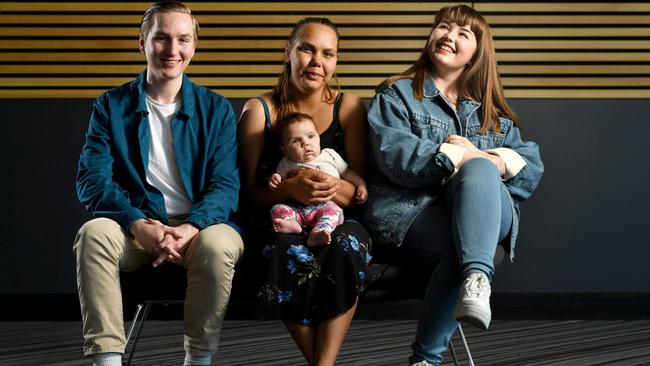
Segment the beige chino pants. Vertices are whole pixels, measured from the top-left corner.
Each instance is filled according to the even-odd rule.
[[[122,301],[119,271],[133,271],[151,264],[155,258],[148,254],[135,239],[125,233],[115,221],[105,218],[98,218],[87,222],[80,228],[75,238],[74,251],[76,255],[77,281],[83,322],[84,352],[86,356],[99,353],[111,352],[124,353],[125,340]],[[192,240],[183,256],[182,266],[187,270],[187,288],[184,306],[184,348],[196,356],[212,355],[216,352],[222,325],[230,294],[235,265],[243,253],[244,247],[240,235],[232,228],[224,223],[205,228]],[[171,226],[180,225],[182,221],[170,222]]]

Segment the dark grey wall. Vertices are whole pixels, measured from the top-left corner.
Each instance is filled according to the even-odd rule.
[[[3,176],[0,183],[4,206],[0,214],[0,247],[2,251],[0,258],[0,294],[51,294],[76,292],[72,243],[77,226],[90,217],[75,197],[74,184],[77,163],[91,109],[91,100],[1,100],[0,105],[3,125],[0,141]]]
[[[522,223],[518,257],[513,265],[506,264],[500,269],[495,280],[495,290],[506,292],[650,292],[650,283],[647,279],[647,266],[650,259],[650,240],[648,236],[650,197],[650,151],[646,148],[650,135],[650,100],[515,100],[511,103],[524,122],[524,135],[535,140],[540,144],[546,171],[540,187],[530,200],[522,204]]]
[[[541,293],[598,292],[650,292],[645,268],[650,257],[650,241],[647,236],[650,178],[650,154],[645,146],[650,135],[650,100],[513,100],[512,105],[522,118],[524,136],[539,142],[547,170],[536,194],[522,205],[522,219],[518,253],[515,263],[505,263],[498,269],[494,284],[496,292]],[[73,188],[77,160],[83,141],[91,106],[91,100],[0,100],[3,129],[0,138],[2,169],[1,190],[5,205],[0,215],[0,294],[69,294],[75,292],[74,261],[71,245],[76,230],[89,216],[77,201]],[[235,109],[241,108],[242,100],[235,100]]]

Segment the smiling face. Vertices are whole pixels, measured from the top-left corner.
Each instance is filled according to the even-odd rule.
[[[433,28],[430,38],[427,51],[430,58],[435,67],[436,73],[440,76],[451,74],[455,74],[460,75],[465,67],[469,64],[477,50],[477,40],[475,35],[468,25],[462,26],[450,21],[442,20]]]
[[[147,62],[147,80],[152,83],[169,81],[181,78],[195,53],[196,41],[194,24],[191,15],[179,12],[159,12],[154,15],[154,21],[152,27],[146,35],[140,35],[139,43],[141,52],[145,54]]]
[[[338,41],[336,32],[331,28],[327,26],[319,24],[306,24],[301,29],[298,37],[293,43],[286,56],[286,62],[289,62],[291,67],[291,83],[299,92],[306,92],[324,88],[331,79],[336,67],[338,55]]]
[[[288,158],[295,162],[300,162],[305,163],[313,160],[321,153],[320,142],[320,137],[313,122],[307,119],[300,119],[302,120],[288,124],[282,132],[282,139],[281,150]]]

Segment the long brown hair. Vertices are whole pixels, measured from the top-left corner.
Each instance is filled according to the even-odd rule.
[[[505,116],[518,124],[518,118],[507,103],[498,72],[495,49],[490,27],[483,17],[474,9],[465,5],[457,5],[441,8],[436,15],[432,29],[436,28],[441,21],[445,21],[463,26],[469,26],[477,40],[477,50],[457,81],[457,88],[459,97],[473,100],[481,103],[482,117],[483,123],[479,133],[484,133],[490,130],[500,132],[499,116]],[[417,99],[421,101],[424,97],[423,88],[425,80],[434,73],[435,68],[428,53],[430,37],[419,58],[414,65],[403,72],[387,79],[379,86],[378,90],[391,85],[398,80],[412,77],[414,93]]]
[[[275,108],[275,120],[290,112],[295,110],[295,106],[293,102],[290,90],[291,66],[290,62],[288,61],[289,55],[300,36],[304,26],[312,24],[317,24],[326,26],[330,28],[335,32],[337,40],[337,52],[340,38],[337,27],[333,22],[326,18],[321,18],[309,17],[301,20],[294,25],[289,39],[285,47],[284,52],[285,57],[283,69],[279,76],[278,81],[272,90],[271,99]],[[336,87],[331,87],[327,84],[323,91],[323,100],[327,102],[332,102],[340,89],[338,79],[335,72],[333,76],[336,82]]]

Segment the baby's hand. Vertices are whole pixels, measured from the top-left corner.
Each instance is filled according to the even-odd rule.
[[[355,199],[357,203],[363,203],[367,200],[368,194],[366,185],[358,185],[356,189],[355,195]]]
[[[276,190],[281,182],[282,180],[281,176],[277,173],[274,173],[269,179],[268,184],[268,188],[271,190]]]

